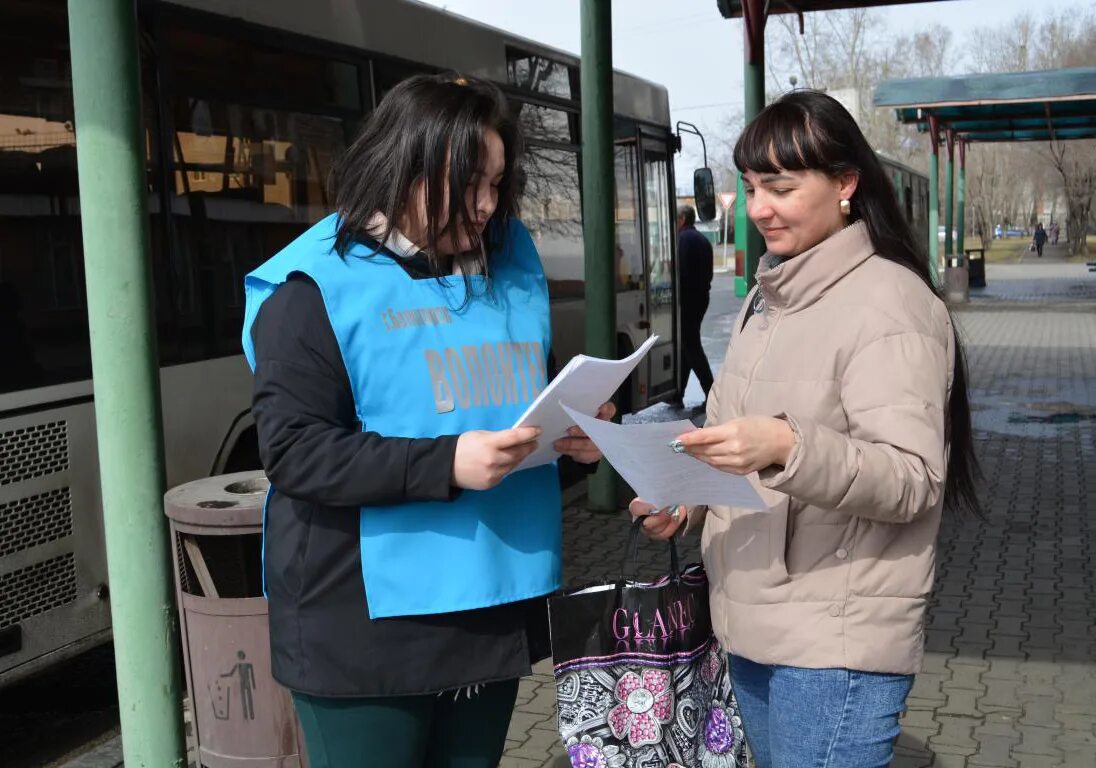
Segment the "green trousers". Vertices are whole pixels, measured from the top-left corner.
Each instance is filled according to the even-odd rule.
[[[294,692],[293,699],[304,733],[310,768],[371,768],[378,765],[387,768],[496,768],[501,758],[518,688],[517,679],[484,685],[470,697],[464,692],[433,695],[374,698],[332,698],[312,696]]]

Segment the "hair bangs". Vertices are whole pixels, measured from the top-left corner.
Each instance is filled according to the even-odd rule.
[[[827,162],[822,145],[806,110],[800,109],[797,104],[777,102],[765,110],[746,127],[735,146],[734,153],[734,162],[740,172],[776,173],[781,170],[799,171],[804,170],[817,170],[828,171],[831,163]]]

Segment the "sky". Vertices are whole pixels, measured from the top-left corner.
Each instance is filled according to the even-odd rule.
[[[668,89],[672,119],[693,122],[705,133],[714,133],[728,114],[741,110],[743,87],[743,36],[741,20],[724,20],[718,12],[716,0],[617,0],[613,4],[613,67],[664,85]],[[421,0],[432,5],[577,55],[580,47],[578,0]],[[888,7],[874,10],[892,34],[913,32],[939,22],[952,30],[953,50],[967,43],[972,29],[998,25],[1032,9],[1032,0],[953,0]],[[693,166],[699,164],[700,151],[689,146],[689,137],[676,165],[675,176],[679,181],[691,179]],[[1050,0],[1039,4],[1040,14],[1076,6],[1079,1]]]

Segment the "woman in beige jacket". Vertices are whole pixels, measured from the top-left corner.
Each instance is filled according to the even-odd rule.
[[[707,405],[707,427],[681,436],[678,448],[721,470],[742,475],[754,473],[768,509],[762,512],[718,506],[688,510],[689,526],[703,522],[703,555],[711,583],[713,626],[731,657],[732,680],[758,768],[873,768],[890,764],[900,713],[922,659],[924,612],[933,581],[935,544],[942,511],[977,513],[974,457],[962,351],[947,309],[934,290],[926,258],[918,251],[885,172],[852,117],[833,99],[818,92],[791,92],[764,110],[746,129],[735,147],[735,162],[744,175],[748,212],[768,246]],[[653,538],[669,538],[683,522],[680,509],[660,514],[638,499],[631,507]]]

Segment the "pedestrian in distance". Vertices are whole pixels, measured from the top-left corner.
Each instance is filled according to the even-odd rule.
[[[656,510],[637,498],[631,508],[653,538],[666,539],[682,526],[703,527],[702,552],[710,583],[713,627],[729,657],[733,685],[742,711],[744,731],[759,768],[814,766],[880,768],[890,764],[901,713],[924,654],[923,620],[933,581],[936,540],[942,515],[979,513],[966,373],[961,345],[884,171],[853,118],[836,100],[819,92],[795,91],[770,104],[744,131],[734,149],[735,164],[744,176],[748,214],[767,242],[754,289],[742,309],[709,402],[705,427],[681,436],[673,446],[720,470],[751,477],[767,507],[763,512],[729,507]]]
[[[696,213],[692,206],[681,206],[678,210],[677,220],[678,234],[678,253],[680,281],[682,361],[679,382],[679,396],[671,405],[680,408],[684,407],[683,397],[691,371],[695,372],[706,399],[713,383],[713,374],[702,344],[701,325],[710,301],[710,291],[714,267],[713,249],[710,241],[695,228]]]
[[[335,211],[247,276],[243,344],[255,372],[254,407],[261,457],[271,484],[264,522],[264,583],[269,605],[273,676],[292,692],[312,768],[355,768],[368,766],[489,768],[499,763],[520,677],[549,653],[545,596],[560,587],[561,503],[556,464],[514,471],[537,447],[537,427],[510,428],[546,384],[550,329],[547,284],[535,246],[517,216],[522,176],[520,131],[498,87],[473,78],[430,74],[407,79],[388,92],[336,167],[332,182]],[[593,466],[601,455],[580,429],[553,446],[575,461]],[[606,403],[598,416],[611,419],[614,407]]]
[[[1041,258],[1043,254],[1044,247],[1048,239],[1048,235],[1041,222],[1037,222],[1033,237],[1033,245],[1038,257]]]

